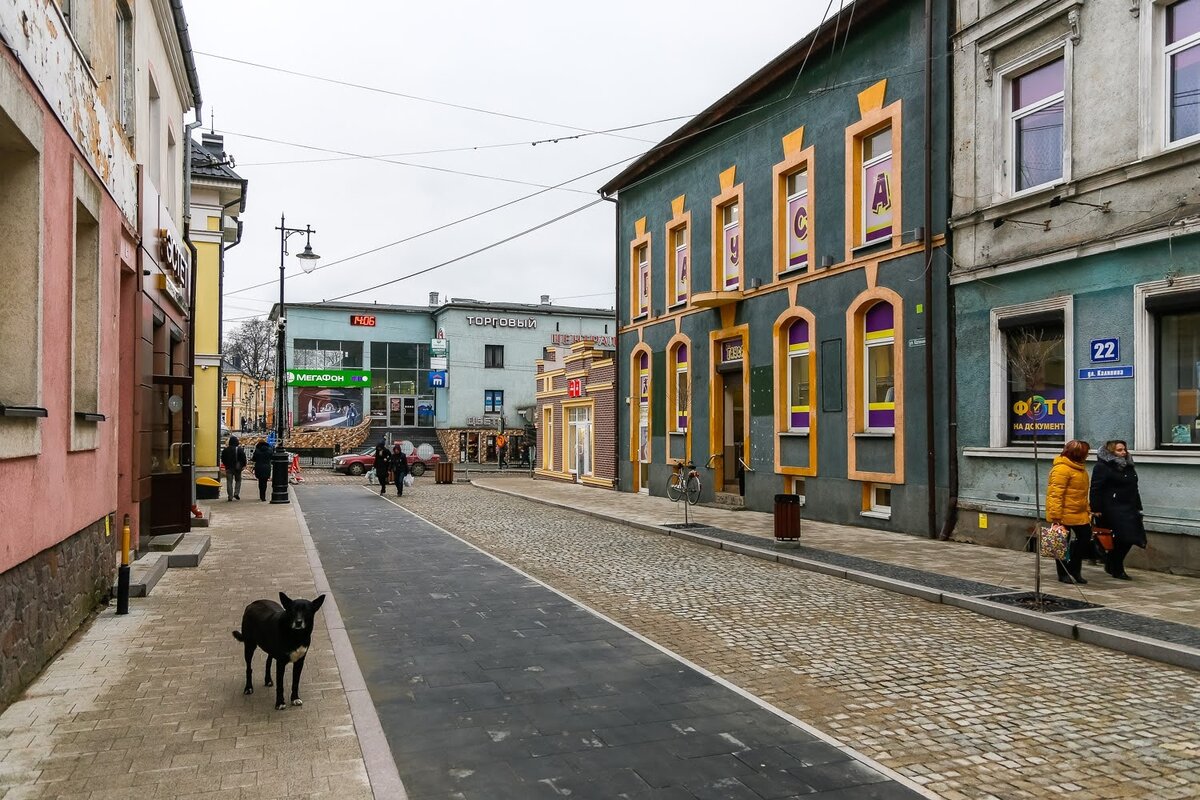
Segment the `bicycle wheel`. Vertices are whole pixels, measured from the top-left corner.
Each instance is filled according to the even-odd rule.
[[[686,489],[687,499],[689,503],[693,505],[697,504],[700,497],[701,489],[700,480],[697,475],[690,475],[687,480]]]
[[[678,476],[673,476],[668,480],[667,489],[667,494],[670,500],[677,502],[683,494],[680,482]]]

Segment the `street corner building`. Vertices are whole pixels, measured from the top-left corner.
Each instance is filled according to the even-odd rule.
[[[854,2],[720,99],[603,187],[602,192],[617,199],[619,353],[617,402],[620,490],[663,495],[674,464],[689,459],[701,470],[704,498],[766,511],[777,493],[798,494],[813,518],[899,531],[934,533],[949,516],[948,477],[952,457],[946,433],[949,334],[945,246],[948,148],[948,3],[932,2],[933,17],[925,18],[925,2]]]
[[[1023,546],[1044,495],[1046,474],[1065,441],[1082,438],[1095,450],[1112,438],[1127,441],[1139,474],[1149,548],[1131,553],[1130,565],[1200,574],[1200,237],[1200,0],[1096,0],[1050,3],[1028,1],[1005,4],[962,2],[954,38],[954,152],[952,182],[953,291],[957,345],[954,412],[957,420],[959,536],[1003,546]]]
[[[551,347],[537,363],[537,441],[539,445],[532,464],[538,476],[581,483],[606,488],[614,488],[617,476],[616,356],[607,341],[615,342],[615,337],[593,338],[580,337],[568,346]]]
[[[135,535],[156,520],[186,518],[191,496],[158,493],[160,473],[190,473],[188,398],[180,395],[190,372],[187,348],[191,262],[184,222],[186,112],[199,105],[199,90],[182,8],[160,0],[60,3],[12,0],[0,7],[0,288],[0,554],[0,705],[16,696],[110,590],[122,522],[128,517]]]

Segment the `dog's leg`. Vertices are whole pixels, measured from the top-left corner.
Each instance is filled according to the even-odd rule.
[[[301,675],[306,657],[301,657],[294,663],[293,668],[291,698],[291,703],[295,706],[301,706],[304,702],[300,699],[299,692],[299,687]]]
[[[268,653],[266,661],[264,687],[270,687],[274,685],[272,679],[272,664],[273,660],[272,656]]]
[[[248,640],[244,640],[244,647],[246,666],[246,684],[244,690],[244,694],[248,695],[253,694],[252,677],[252,661],[256,646],[255,642]]]
[[[276,710],[282,710],[286,708],[283,689],[284,683],[284,673],[287,662],[283,659],[276,659]]]

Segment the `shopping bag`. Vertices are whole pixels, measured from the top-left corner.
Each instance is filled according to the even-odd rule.
[[[1058,522],[1047,527],[1042,528],[1040,537],[1040,551],[1042,556],[1053,558],[1059,561],[1067,560],[1070,531]]]
[[[411,487],[414,483],[414,477],[410,474],[406,474],[403,479],[404,487]]]
[[[1112,529],[1093,526],[1092,530],[1093,536],[1093,541],[1098,549],[1104,553],[1108,553],[1112,551],[1114,544],[1114,538]]]

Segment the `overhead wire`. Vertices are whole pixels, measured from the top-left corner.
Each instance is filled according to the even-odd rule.
[[[520,121],[552,126],[572,130],[653,144],[653,141],[609,132],[604,132],[588,128],[465,105],[367,85],[293,70],[197,50],[192,52],[201,56],[308,79],[437,105]]]

